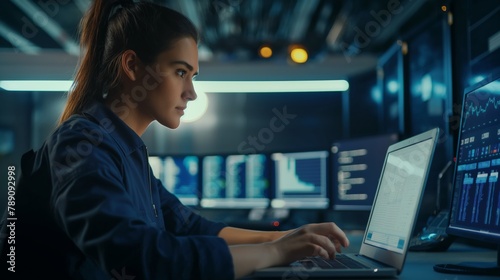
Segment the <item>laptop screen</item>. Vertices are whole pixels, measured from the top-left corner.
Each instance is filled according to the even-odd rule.
[[[404,253],[410,235],[413,228],[414,219],[419,206],[421,194],[425,181],[433,145],[433,139],[428,139],[390,152],[387,156],[383,172],[377,194],[373,205],[371,217],[367,229],[364,242],[371,245],[398,253]]]

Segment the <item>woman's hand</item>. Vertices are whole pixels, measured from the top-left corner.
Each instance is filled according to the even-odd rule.
[[[335,254],[341,252],[342,247],[346,247],[349,246],[349,241],[344,232],[334,223],[322,223],[318,224],[308,224],[297,229],[285,232],[286,234],[279,237],[270,243],[271,250],[275,251],[276,257],[276,263],[272,266],[287,264],[300,259],[310,256],[320,256],[326,258],[333,258]]]
[[[325,258],[333,258],[336,252],[341,252],[341,247],[348,247],[349,241],[344,233],[335,223],[323,223],[319,224],[308,224],[297,229],[281,232],[273,232],[272,238],[268,238],[274,240],[262,243],[228,246],[233,259],[235,278],[239,278],[247,275],[258,269],[280,265],[286,265],[294,261],[310,256],[321,256]],[[225,231],[220,233],[219,236],[227,238],[228,233],[236,233],[240,231],[230,228]],[[246,231],[241,231],[241,233],[249,233]]]

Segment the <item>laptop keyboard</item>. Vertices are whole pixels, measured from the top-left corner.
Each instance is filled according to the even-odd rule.
[[[342,254],[337,254],[335,259],[326,259],[319,257],[311,257],[299,262],[307,268],[318,267],[324,269],[349,269],[368,268],[367,266],[352,259]]]

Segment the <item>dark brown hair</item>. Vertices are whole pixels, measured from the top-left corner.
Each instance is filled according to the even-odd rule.
[[[125,1],[94,0],[90,8],[80,23],[80,41],[82,52],[82,58],[76,73],[73,86],[69,93],[67,104],[59,120],[60,124],[68,119],[71,115],[81,113],[86,106],[95,101],[103,102],[103,94],[119,86],[119,69],[121,62],[121,54],[128,49],[135,51],[141,61],[147,65],[153,63],[159,54],[170,47],[176,40],[186,37],[191,37],[198,43],[198,33],[192,22],[183,15],[169,8],[147,2],[141,2],[135,3],[131,0]]]

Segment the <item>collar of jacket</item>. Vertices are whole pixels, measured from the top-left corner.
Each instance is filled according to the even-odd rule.
[[[125,154],[129,155],[138,149],[142,149],[145,145],[142,139],[122,120],[104,104],[100,102],[95,102],[85,109],[83,115],[99,124],[103,130],[109,134],[118,144]]]

